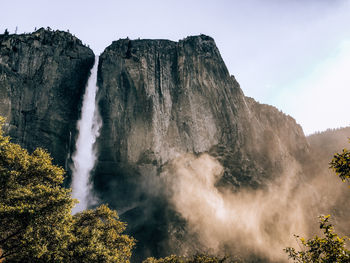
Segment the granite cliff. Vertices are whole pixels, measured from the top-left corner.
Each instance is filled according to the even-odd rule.
[[[54,158],[55,163],[67,168],[66,161],[74,145],[70,140],[75,137],[77,119],[79,118],[81,99],[90,69],[94,61],[94,55],[91,49],[83,45],[81,41],[67,32],[46,30],[42,28],[33,33],[17,35],[0,35],[0,115],[7,117],[7,132],[12,137],[13,141],[20,144],[31,151],[37,147],[42,147],[48,150]]]
[[[197,155],[207,153],[219,160],[224,169],[222,177],[216,184],[218,188],[228,188],[233,192],[242,187],[255,189],[264,187],[275,178],[281,175],[291,162],[300,164],[308,158],[309,147],[301,128],[293,119],[271,106],[260,104],[250,98],[245,97],[237,81],[229,73],[212,38],[203,35],[186,38],[177,42],[166,40],[136,40],[122,39],[114,42],[101,54],[98,75],[99,95],[99,105],[103,123],[101,134],[98,142],[99,156],[95,176],[95,189],[103,200],[112,204],[129,224],[132,234],[140,241],[137,254],[161,256],[164,251],[176,251],[174,235],[178,235],[177,239],[183,238],[181,232],[175,229],[181,224],[184,230],[186,223],[172,209],[167,200],[165,190],[158,176],[173,160],[189,153]]]
[[[247,178],[237,181],[238,186],[244,181],[248,184],[258,186],[260,174],[269,167],[273,167],[283,157],[287,155],[297,158],[308,151],[308,145],[301,128],[294,119],[282,113],[272,106],[262,105],[249,98],[245,97],[234,77],[230,76],[213,39],[207,36],[202,35],[187,38],[178,42],[163,40],[132,40],[125,39],[114,42],[101,54],[99,69],[99,93],[100,109],[103,119],[102,135],[99,144],[102,152],[99,163],[117,164],[121,163],[135,165],[142,174],[143,166],[148,174],[181,154],[191,152],[196,153],[209,152],[216,156],[222,157],[224,151],[231,155],[238,162],[231,172],[236,174],[243,172]],[[255,162],[250,172],[248,165],[251,161]]]
[[[313,178],[305,178],[305,173],[314,173],[318,161],[311,156],[316,154],[310,146],[301,128],[293,119],[272,106],[261,104],[245,96],[235,78],[229,74],[213,39],[205,35],[186,37],[178,42],[166,40],[136,40],[122,39],[115,41],[100,55],[98,74],[98,104],[103,124],[100,137],[97,142],[98,158],[94,173],[94,190],[102,202],[108,202],[128,224],[128,230],[138,241],[134,259],[139,260],[149,256],[163,256],[173,253],[194,253],[206,248],[198,232],[192,231],[189,218],[180,213],[172,199],[171,188],[166,182],[170,171],[183,159],[187,160],[185,169],[192,168],[192,164],[202,157],[209,162],[217,162],[222,169],[211,188],[216,194],[229,193],[230,197],[242,189],[254,190],[267,189],[277,181],[289,180],[288,194],[282,186],[281,196],[289,196],[282,205],[273,199],[274,211],[287,204],[296,205],[292,199],[303,191],[298,188],[298,180],[311,182]],[[84,88],[94,61],[94,53],[75,37],[65,32],[40,29],[32,34],[14,35],[0,35],[0,115],[7,117],[7,132],[12,138],[30,151],[39,146],[49,150],[57,163],[67,168],[76,135],[76,123],[79,116]],[[283,214],[275,212],[267,225],[283,219]],[[183,180],[175,172],[172,178],[174,183]],[[270,197],[265,191],[261,201]],[[287,172],[294,175],[293,179],[286,177]]]

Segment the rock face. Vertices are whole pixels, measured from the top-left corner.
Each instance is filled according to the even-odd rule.
[[[0,35],[0,115],[6,116],[8,125],[8,134],[12,137],[13,141],[19,143],[30,151],[37,147],[44,147],[54,156],[54,161],[62,166],[66,166],[66,160],[74,143],[69,142],[74,138],[81,100],[90,69],[94,61],[94,55],[92,50],[82,44],[77,38],[65,32],[40,29],[32,34],[14,35]]]
[[[95,178],[95,187],[101,198],[114,206],[128,222],[132,233],[139,241],[137,254],[159,256],[162,250],[169,254],[165,240],[169,239],[169,217],[174,218],[174,213],[162,197],[163,191],[159,186],[157,177],[162,168],[175,158],[187,153],[199,154],[205,152],[217,158],[225,168],[225,172],[218,186],[230,186],[234,192],[237,187],[262,187],[283,170],[284,164],[291,161],[300,163],[308,154],[308,144],[301,128],[292,118],[280,112],[273,107],[259,104],[252,99],[245,97],[236,80],[229,73],[212,38],[203,35],[186,38],[178,42],[163,40],[136,40],[122,39],[114,42],[101,54],[98,74],[99,92],[99,106],[103,121],[101,134],[98,145],[100,151]]]
[[[101,134],[97,143],[99,155],[95,171],[94,182],[95,190],[102,202],[108,202],[128,224],[129,231],[138,241],[134,260],[140,260],[148,256],[165,256],[172,253],[183,253],[180,247],[186,232],[186,220],[179,215],[170,202],[161,174],[170,167],[174,159],[190,154],[197,155],[207,153],[220,162],[224,169],[220,179],[216,185],[217,189],[234,192],[241,188],[253,189],[266,187],[270,182],[284,172],[289,163],[302,165],[310,159],[309,145],[300,126],[290,117],[270,106],[261,104],[245,96],[236,80],[229,73],[212,38],[201,35],[186,38],[178,42],[163,40],[136,40],[122,39],[114,42],[100,55],[98,75],[99,91],[98,95],[99,107],[103,123]],[[0,35],[0,115],[7,117],[7,131],[14,141],[31,150],[39,146],[48,149],[58,164],[65,166],[74,147],[77,120],[80,114],[82,96],[89,73],[94,61],[94,53],[75,37],[65,32],[40,29],[32,34],[18,35]]]
[[[229,149],[230,153],[240,155],[236,158],[240,166],[245,159],[249,161],[258,154],[272,164],[283,150],[296,157],[299,153],[307,151],[307,143],[301,128],[293,119],[283,114],[273,107],[256,103],[252,98],[246,98],[233,76],[229,76],[227,69],[212,38],[203,35],[195,37],[189,37],[177,43],[166,40],[121,40],[114,42],[101,55],[99,68],[100,108],[104,120],[100,146],[102,151],[101,158],[109,162],[135,164],[139,167],[145,164],[158,167],[180,155],[189,152],[198,153],[210,151],[214,154],[222,148]],[[266,141],[274,142],[276,149],[266,148]]]

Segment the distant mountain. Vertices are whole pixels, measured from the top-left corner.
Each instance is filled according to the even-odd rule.
[[[335,153],[341,152],[345,148],[349,148],[350,144],[349,145],[350,133],[350,127],[344,127],[346,128],[330,129],[326,130],[326,131],[313,134],[307,137],[307,140],[312,148],[315,155],[317,155],[317,159],[321,160],[329,163]]]
[[[350,196],[350,192],[348,187],[348,183],[342,183],[338,177],[329,167],[329,165],[335,153],[340,153],[344,149],[349,149],[350,127],[344,127],[346,128],[331,129],[308,136],[307,139],[310,145],[310,152],[314,160],[310,173],[318,174],[318,182],[323,184],[321,195],[322,195],[320,206],[323,214],[331,214],[337,223],[337,230],[341,232],[345,235],[349,235],[349,226],[346,219],[350,217],[350,210],[347,209]]]

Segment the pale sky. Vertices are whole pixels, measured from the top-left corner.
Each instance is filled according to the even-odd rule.
[[[213,37],[231,74],[235,76],[245,94],[254,98],[260,102],[273,105],[295,118],[307,134],[322,130],[350,125],[350,118],[347,113],[350,93],[350,0],[191,0],[149,0],[119,1],[98,0],[67,0],[55,1],[35,0],[29,1],[25,0],[9,1],[1,0],[0,33],[7,28],[12,34],[18,26],[18,33],[31,32],[36,28],[51,26],[52,29],[69,30],[94,50],[95,54],[99,54],[114,40],[121,38],[158,38],[178,40],[190,35],[206,34]]]

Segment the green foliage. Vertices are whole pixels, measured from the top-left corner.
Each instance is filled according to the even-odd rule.
[[[74,203],[70,195],[70,191],[60,186],[63,181],[64,170],[52,164],[50,155],[42,149],[37,149],[31,154],[16,144],[10,142],[8,137],[4,137],[0,128],[0,242],[0,246],[3,252],[0,257],[12,262],[31,262],[27,259],[32,259],[37,262],[57,262],[62,261],[65,256],[65,250],[71,237],[68,226],[72,219],[70,213]],[[4,119],[0,119],[0,124],[4,124]]]
[[[185,263],[185,259],[184,259],[181,257],[174,255],[169,256],[164,258],[156,259],[152,257],[146,259],[143,263]]]
[[[31,154],[16,144],[10,142],[9,138],[4,136],[1,128],[4,123],[4,119],[0,117],[0,257],[0,261],[13,262],[128,262],[131,255],[131,250],[134,245],[134,240],[128,236],[120,234],[125,230],[125,225],[119,221],[116,213],[104,205],[94,210],[88,210],[72,216],[70,212],[76,201],[71,198],[70,190],[62,187],[64,170],[52,164],[52,158],[44,149],[37,149]]]
[[[343,151],[344,152],[335,154],[330,164],[331,167],[335,172],[341,179],[343,182],[350,179],[350,151],[346,150],[348,149],[343,149]]]
[[[345,263],[350,263],[350,251],[346,247],[346,241],[350,240],[347,236],[339,237],[334,231],[333,225],[329,223],[330,215],[320,217],[320,227],[323,231],[323,237],[314,236],[314,238],[307,240],[296,236],[301,243],[301,251],[297,251],[293,248],[289,247],[284,250],[294,262],[306,263],[313,262],[328,263],[332,262]],[[343,149],[343,152],[335,154],[330,164],[330,166],[341,179],[342,181],[349,180],[350,176],[350,151]]]
[[[294,262],[307,263],[316,263],[314,262],[325,263],[335,262],[342,263],[350,263],[350,251],[346,247],[345,241],[350,239],[347,237],[339,237],[334,231],[332,224],[329,223],[330,216],[320,216],[320,227],[323,231],[323,237],[316,236],[312,239],[306,240],[297,236],[297,237],[301,243],[302,251],[297,251],[293,248],[289,247],[284,250],[289,256],[289,258],[294,260]]]
[[[122,233],[125,229],[125,224],[119,221],[117,212],[110,210],[107,206],[103,205],[94,210],[87,210],[77,214],[74,216],[73,233],[75,239],[69,246],[69,250],[72,251],[72,262],[113,262],[117,263],[122,262],[129,262],[129,258],[131,257],[131,250],[135,243],[133,239],[126,235],[122,235]]]
[[[181,257],[174,255],[169,256],[164,258],[156,259],[152,257],[151,258],[147,258],[143,263],[213,263],[236,262],[236,261],[230,258],[226,257],[219,258],[219,257],[207,255],[197,255],[190,257]]]

